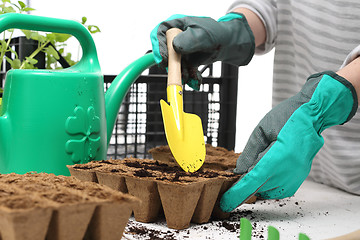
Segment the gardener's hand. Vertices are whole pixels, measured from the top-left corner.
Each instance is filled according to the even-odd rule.
[[[246,174],[222,196],[220,205],[223,210],[228,212],[234,209],[255,193],[260,197],[266,199],[279,199],[292,196],[297,190],[309,174],[313,158],[323,145],[324,141],[321,135],[322,131],[329,127],[345,123],[353,117],[357,109],[357,96],[353,85],[345,79],[333,72],[325,72],[310,76],[300,92],[272,109],[260,122],[252,133],[248,142],[238,160],[234,171],[239,174]]]
[[[198,66],[212,63],[216,61],[222,61],[238,66],[247,65],[254,54],[255,47],[254,36],[244,16],[238,13],[229,13],[221,18],[217,21],[208,17],[196,17],[181,15],[174,15],[154,28],[151,33],[151,39],[153,51],[155,57],[155,61],[163,67],[167,67],[168,56],[166,42],[166,31],[171,28],[180,28],[183,32],[176,36],[173,41],[174,50],[182,55],[182,66],[183,80],[194,89],[199,89],[199,85],[198,80],[202,78],[197,69]]]

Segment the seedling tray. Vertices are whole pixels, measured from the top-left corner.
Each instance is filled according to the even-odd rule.
[[[73,177],[56,176],[52,174],[28,174],[22,175],[14,174],[0,175],[0,227],[1,239],[12,240],[19,240],[54,239],[58,240],[81,239],[120,239],[131,214],[133,207],[139,204],[139,200],[132,196],[119,192],[98,184],[87,182],[83,182]]]
[[[119,191],[130,194],[138,198],[142,201],[140,205],[134,207],[134,216],[136,221],[143,222],[155,222],[164,213],[166,221],[168,227],[174,229],[184,229],[189,227],[190,222],[197,223],[204,223],[208,222],[211,216],[223,219],[229,217],[229,213],[222,212],[218,206],[219,197],[240,177],[230,172],[202,169],[194,173],[187,173],[175,164],[167,163],[162,163],[156,160],[146,159],[126,158],[121,160],[113,160],[95,161],[84,164],[80,164],[68,166],[71,174],[81,180],[97,182]]]

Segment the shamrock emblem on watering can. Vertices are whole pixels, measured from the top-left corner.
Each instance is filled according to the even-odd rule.
[[[65,148],[68,153],[71,154],[71,158],[74,163],[85,163],[90,161],[94,159],[100,147],[100,121],[99,117],[95,115],[95,109],[91,106],[87,108],[87,110],[80,106],[77,106],[74,110],[74,116],[68,117],[65,124],[65,128],[68,134],[69,134],[73,137],[66,142]]]

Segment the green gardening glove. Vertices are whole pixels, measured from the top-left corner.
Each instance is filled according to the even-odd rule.
[[[182,55],[182,65],[183,81],[198,91],[200,85],[201,75],[197,70],[198,66],[212,63],[216,61],[221,61],[238,66],[247,65],[253,57],[255,48],[254,36],[243,14],[229,13],[221,18],[217,21],[208,17],[197,17],[182,15],[174,15],[165,21],[157,25],[151,32],[151,41],[156,63],[163,67],[167,67],[168,56],[166,38],[166,31],[171,28],[180,28],[183,32],[174,37],[173,45],[176,52]]]
[[[276,106],[262,119],[253,132],[237,162],[234,172],[240,174],[244,174],[242,178],[229,189],[221,198],[220,205],[223,211],[228,212],[240,205],[255,193],[260,197],[266,199],[279,199],[292,196],[297,190],[309,174],[313,159],[324,143],[321,133],[327,128],[347,122],[354,116],[358,106],[357,97],[354,87],[345,79],[333,72],[324,72],[310,76],[299,93]]]

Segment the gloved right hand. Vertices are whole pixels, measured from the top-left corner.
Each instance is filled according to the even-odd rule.
[[[264,199],[280,199],[292,196],[298,189],[309,174],[314,157],[324,144],[324,139],[321,134],[325,130],[330,127],[343,124],[352,119],[358,108],[358,100],[357,93],[352,83],[334,72],[328,71],[311,75],[303,86],[299,93],[275,106],[259,123],[255,128],[237,162],[234,172],[243,176],[221,197],[220,206],[223,211],[230,212],[254,194]]]
[[[168,56],[166,38],[166,31],[171,28],[180,28],[183,32],[176,36],[173,41],[173,46],[176,52],[182,55],[183,77],[183,82],[190,83],[190,86],[196,89],[196,83],[201,77],[197,70],[198,66],[212,63],[217,61],[221,61],[238,66],[248,65],[254,54],[255,46],[254,37],[245,17],[239,13],[228,13],[217,21],[208,17],[197,17],[181,15],[174,15],[165,21],[157,25],[151,32],[151,41],[156,63],[165,68],[168,62]]]

